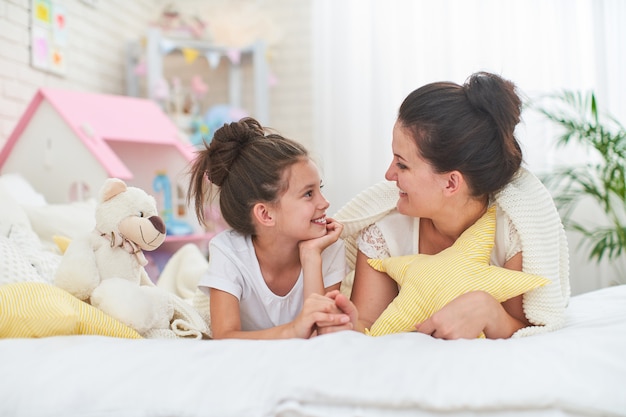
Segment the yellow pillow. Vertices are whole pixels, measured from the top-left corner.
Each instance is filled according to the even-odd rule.
[[[20,282],[0,286],[0,338],[31,338],[64,335],[98,335],[114,337],[140,339],[139,333],[96,308],[78,299],[69,293],[53,285],[39,282]]]
[[[399,294],[386,309],[366,333],[373,336],[410,331],[414,331],[414,325],[424,321],[451,301],[464,293],[481,290],[490,294],[500,302],[504,301],[551,282],[547,279],[539,276],[489,265],[490,255],[494,244],[496,207],[492,205],[482,217],[462,234],[452,246],[435,255],[426,255],[422,254],[367,260],[374,269],[388,273],[400,286]]]

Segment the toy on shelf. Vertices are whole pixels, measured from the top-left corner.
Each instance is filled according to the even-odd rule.
[[[270,71],[267,56],[266,42],[260,39],[251,40],[246,45],[226,46],[210,41],[192,38],[184,39],[173,37],[167,32],[155,27],[150,27],[143,41],[135,41],[129,44],[126,61],[127,73],[126,93],[130,96],[145,96],[154,100],[160,100],[165,111],[172,107],[172,112],[180,112],[180,106],[171,106],[170,101],[176,99],[175,89],[170,85],[170,95],[164,94],[163,84],[173,77],[166,75],[164,60],[169,54],[182,54],[185,58],[185,62],[190,65],[200,57],[207,59],[209,72],[215,71],[224,57],[227,61],[226,70],[227,97],[220,97],[214,101],[225,102],[234,107],[243,107],[243,95],[249,93],[253,98],[253,106],[248,106],[255,118],[264,124],[269,124],[269,101]],[[207,73],[201,73],[184,82],[185,94],[193,101],[199,101],[207,94],[211,76]],[[244,75],[243,67],[249,62],[252,69],[252,88],[247,93],[244,89]]]
[[[192,227],[188,223],[174,218],[172,198],[171,185],[170,181],[165,171],[158,171],[153,183],[153,188],[156,193],[163,192],[163,207],[161,211],[168,234],[178,236],[185,235],[189,235],[194,232]]]

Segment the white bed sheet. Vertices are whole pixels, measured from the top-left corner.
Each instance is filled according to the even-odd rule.
[[[618,286],[572,297],[565,328],[548,334],[508,340],[470,340],[444,341],[417,334],[403,334],[372,338],[351,331],[304,340],[259,341],[129,340],[90,336],[0,340],[0,416],[64,417],[135,416],[301,416],[502,416],[626,416],[626,286]]]

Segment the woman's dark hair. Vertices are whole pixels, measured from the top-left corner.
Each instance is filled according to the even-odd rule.
[[[458,170],[465,176],[473,196],[481,196],[496,192],[510,181],[521,165],[523,158],[521,148],[514,135],[514,130],[520,119],[522,102],[513,83],[497,75],[485,72],[479,72],[471,75],[463,85],[447,82],[432,83],[419,88],[408,95],[400,107],[398,117],[399,124],[410,133],[417,145],[421,156],[428,161],[440,173]]]
[[[212,141],[198,152],[190,170],[190,183],[187,198],[189,203],[193,198],[197,218],[203,225],[205,218],[205,203],[219,195],[220,212],[223,218],[235,231],[247,235],[254,235],[255,231],[250,211],[257,202],[276,202],[288,186],[282,175],[286,168],[301,160],[308,158],[308,151],[300,144],[263,128],[255,119],[245,118],[226,125],[215,131]]]

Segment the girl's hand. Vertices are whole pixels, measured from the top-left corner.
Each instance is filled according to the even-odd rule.
[[[320,237],[299,242],[299,256],[303,272],[304,286],[304,295],[305,299],[311,294],[316,293],[322,295],[325,291],[325,287],[323,279],[322,264],[322,251],[332,244],[337,241],[343,229],[343,225],[330,218],[326,218],[326,234]]]
[[[328,293],[324,296],[333,300],[338,313],[342,313],[350,318],[349,322],[338,325],[331,323],[317,322],[318,330],[318,335],[332,333],[345,330],[355,330],[358,319],[358,311],[352,302],[343,294],[339,290],[335,290]]]
[[[350,319],[349,315],[343,313],[336,307],[334,299],[320,294],[311,294],[304,302],[303,308],[301,312],[292,323],[295,337],[304,338],[309,338],[315,334],[315,331],[321,328],[332,326],[340,326],[350,325]]]
[[[338,240],[343,230],[343,225],[331,218],[326,218],[326,234],[321,237],[299,242],[299,248],[301,257],[310,252],[317,254],[321,254],[322,251]]]

